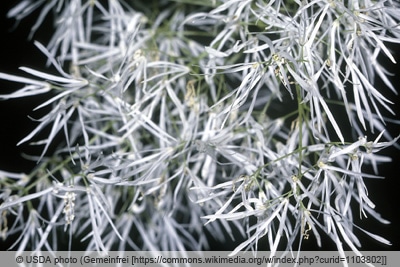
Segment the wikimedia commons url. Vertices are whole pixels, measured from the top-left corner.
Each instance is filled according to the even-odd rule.
[[[337,256],[312,256],[290,257],[286,256],[276,257],[277,256],[270,257],[266,256],[256,257],[233,256],[229,257],[219,256],[215,255],[207,257],[168,257],[161,255],[155,257],[130,255],[126,256],[107,256],[103,257],[93,256],[67,257],[57,256],[57,257],[38,255],[24,256],[16,256],[15,261],[19,264],[45,264],[45,266],[54,266],[67,264],[71,266],[76,266],[99,265],[103,266],[108,264],[112,265],[117,264],[136,266],[173,265],[180,264],[185,265],[189,264],[199,266],[199,265],[212,266],[222,264],[235,264],[255,266],[270,264],[274,265],[281,264],[285,265],[288,264],[300,266],[320,266],[326,264],[337,264],[343,265],[343,263],[352,264],[373,264],[377,266],[387,266],[387,256],[347,256],[343,257]]]

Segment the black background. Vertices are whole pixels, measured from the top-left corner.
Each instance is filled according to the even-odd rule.
[[[361,225],[373,232],[381,235],[392,242],[393,246],[385,246],[361,234],[360,239],[363,246],[360,250],[400,250],[400,221],[399,217],[400,207],[400,169],[399,150],[391,148],[383,152],[392,156],[393,162],[379,166],[380,175],[385,176],[386,180],[367,180],[370,198],[376,203],[376,210],[381,213],[383,217],[391,221],[391,225],[381,225],[371,218],[363,219]],[[18,142],[35,127],[36,123],[29,120],[28,115],[38,118],[43,114],[39,112],[32,112],[33,108],[43,101],[46,96],[35,96],[28,99],[21,99],[6,101],[0,101],[0,169],[15,172],[27,172],[35,167],[35,163],[25,159],[21,154],[38,154],[40,149],[26,145],[15,146]],[[0,45],[0,72],[15,74],[23,74],[17,67],[28,66],[41,70],[45,70],[45,58],[33,44],[32,40],[27,39],[30,29],[37,17],[38,13],[25,19],[14,30],[15,20],[5,18],[7,10],[13,6],[13,1],[0,1],[0,34],[1,38]],[[34,37],[34,39],[46,44],[53,30],[49,19]],[[0,94],[5,94],[19,88],[20,85],[0,80]],[[400,98],[387,90],[385,90],[383,85],[378,85],[379,88],[385,91],[388,98],[394,100],[396,104],[395,109],[399,115]],[[388,65],[388,69],[396,74],[393,78],[394,85],[400,88],[399,66]],[[212,248],[218,250],[233,249],[234,243],[227,244],[214,244]],[[388,130],[395,136],[400,134],[400,129],[398,125],[388,125]],[[303,247],[307,250],[319,250],[312,242],[305,242]],[[335,250],[334,244],[328,240],[321,250]],[[12,240],[0,241],[0,248],[5,250]],[[398,62],[400,62],[400,53],[397,53]],[[395,50],[400,50],[400,46],[396,46]]]

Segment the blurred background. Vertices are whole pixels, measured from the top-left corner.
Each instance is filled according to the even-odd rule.
[[[362,246],[361,250],[391,250],[400,251],[400,151],[395,148],[391,148],[381,152],[392,157],[393,161],[379,166],[380,175],[385,176],[385,180],[368,180],[366,183],[368,187],[370,197],[376,205],[376,210],[381,213],[382,217],[391,221],[391,225],[383,225],[377,222],[372,217],[358,221],[359,225],[372,232],[380,235],[392,242],[392,246],[386,246],[379,243],[358,232]],[[38,111],[31,111],[49,96],[43,95],[22,99],[0,101],[0,170],[15,172],[28,172],[34,168],[36,163],[24,158],[23,154],[36,155],[41,153],[41,148],[30,146],[26,144],[15,146],[19,141],[37,125],[28,116],[38,119],[45,113]],[[0,1],[0,34],[1,38],[0,45],[0,71],[12,74],[23,74],[17,67],[26,66],[42,70],[46,69],[46,59],[33,44],[33,40],[27,40],[31,26],[35,23],[38,12],[25,19],[17,25],[14,20],[5,18],[7,12],[17,1]],[[382,59],[390,72],[394,74],[392,78],[394,85],[400,89],[400,45],[396,46],[391,46],[396,53],[397,65],[389,64],[389,60]],[[53,31],[51,18],[47,18],[44,24],[32,38],[46,45]],[[396,103],[394,107],[399,120],[400,108],[400,95],[395,95],[377,80],[377,88],[383,91],[385,95]],[[305,250],[335,250],[333,243],[327,240],[321,249],[316,246],[314,240],[311,238],[303,243]],[[18,89],[21,85],[0,80],[0,94],[6,94]],[[232,250],[235,245],[234,241],[226,244],[219,244],[213,243],[212,250]],[[12,237],[5,240],[0,239],[0,248],[5,251],[14,241]],[[388,125],[387,129],[394,136],[400,135],[400,125]],[[365,171],[370,171],[366,167]]]

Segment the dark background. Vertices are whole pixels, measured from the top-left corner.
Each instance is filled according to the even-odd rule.
[[[392,242],[392,246],[382,245],[363,234],[359,235],[362,245],[361,250],[400,250],[400,221],[399,217],[400,207],[400,151],[395,148],[390,148],[382,152],[392,156],[393,162],[379,166],[380,175],[385,176],[386,180],[370,180],[366,182],[369,190],[369,196],[376,205],[376,209],[385,218],[391,221],[391,225],[381,225],[371,218],[364,219],[361,223],[366,229],[381,235]],[[35,163],[25,159],[22,155],[23,153],[36,155],[40,153],[40,148],[25,145],[15,146],[21,139],[35,127],[36,123],[29,119],[28,115],[39,118],[44,112],[31,112],[47,96],[37,96],[26,99],[20,99],[5,101],[0,101],[0,170],[15,172],[27,172],[35,167]],[[38,12],[24,20],[14,29],[15,21],[6,17],[7,10],[14,5],[11,1],[0,1],[0,34],[1,38],[0,45],[0,71],[12,74],[23,74],[17,67],[28,66],[41,70],[45,70],[45,57],[39,53],[32,41],[27,39],[31,26],[35,23]],[[34,39],[46,44],[52,33],[52,27],[49,18],[35,36]],[[18,89],[21,85],[0,80],[0,94],[6,94]],[[399,114],[400,98],[387,90],[381,85],[377,85],[380,89],[384,90],[389,99],[395,101],[396,114]],[[390,71],[396,74],[392,79],[395,85],[400,89],[399,66],[387,65]],[[228,244],[214,244],[213,249],[220,250],[233,249],[235,244],[231,243]],[[388,125],[387,130],[395,136],[400,134],[400,125]],[[318,250],[314,242],[304,242],[304,250]],[[335,250],[333,243],[329,241],[324,244],[322,250]],[[0,238],[0,248],[5,250],[12,240],[2,241]],[[397,53],[397,61],[400,62],[400,53]],[[393,50],[400,50],[399,46]]]

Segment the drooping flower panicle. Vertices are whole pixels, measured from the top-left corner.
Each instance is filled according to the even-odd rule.
[[[395,92],[384,67],[379,63],[379,56],[385,56],[396,63],[387,43],[399,44],[400,40],[400,5],[394,1],[281,1],[240,1],[236,0],[192,1],[159,1],[157,10],[148,9],[138,1],[43,1],[23,0],[7,14],[20,20],[39,7],[41,12],[32,32],[39,30],[45,16],[54,11],[55,30],[49,44],[35,43],[58,73],[49,74],[25,67],[20,69],[35,78],[0,73],[0,78],[24,84],[24,88],[0,98],[9,99],[49,93],[52,97],[36,108],[48,107],[49,113],[38,120],[38,126],[21,141],[43,145],[43,153],[37,158],[39,166],[29,174],[21,175],[0,172],[1,195],[0,216],[3,237],[13,233],[28,233],[18,242],[20,251],[27,248],[28,240],[33,250],[57,249],[56,228],[62,224],[70,236],[84,236],[88,250],[200,250],[209,248],[207,232],[220,241],[230,238],[242,240],[232,254],[245,249],[256,249],[263,236],[273,254],[284,246],[287,251],[299,249],[293,245],[313,237],[321,247],[321,236],[329,236],[343,255],[343,242],[358,254],[360,243],[354,233],[354,216],[371,216],[383,223],[388,223],[375,211],[363,179],[381,177],[363,172],[362,165],[390,161],[387,157],[375,153],[396,143],[398,139],[382,129],[387,120],[382,110],[393,113],[390,101],[374,84],[378,77]],[[343,128],[352,125],[352,134],[361,138],[352,140],[345,137]],[[383,243],[390,244],[383,238],[364,230],[368,235]],[[57,145],[54,138],[61,131],[65,140]],[[46,129],[51,130],[43,140],[35,140]],[[6,225],[9,215],[17,218],[12,226]],[[37,231],[39,220],[47,226],[45,231]],[[366,137],[377,133],[379,138],[372,142]],[[345,120],[338,115],[338,109],[348,114]],[[51,155],[48,149],[53,145],[59,148]],[[353,203],[358,203],[359,213],[353,210]]]

